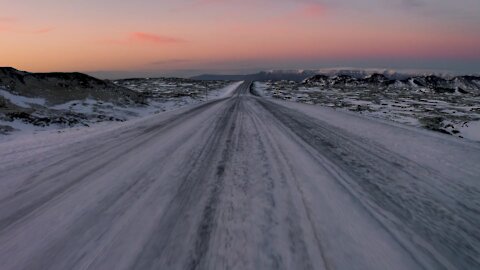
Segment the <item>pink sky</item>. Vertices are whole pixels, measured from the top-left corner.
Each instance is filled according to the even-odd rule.
[[[199,72],[221,70],[253,70],[263,68],[313,68],[328,65],[362,65],[367,68],[381,65],[386,67],[463,69],[470,72],[479,72],[480,52],[480,0],[457,0],[455,5],[446,0],[395,0],[389,1],[371,0],[358,1],[350,0],[328,1],[300,0],[176,0],[155,1],[151,0],[130,1],[120,0],[69,0],[22,0],[10,1],[0,0],[0,66],[12,66],[20,69],[34,71],[81,71],[138,72],[178,73]],[[405,65],[406,60],[414,60],[411,67]]]

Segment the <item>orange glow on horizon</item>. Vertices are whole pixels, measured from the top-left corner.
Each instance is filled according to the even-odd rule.
[[[380,23],[366,16],[343,14],[337,9],[318,4],[290,4],[264,12],[253,10],[248,13],[242,12],[242,7],[233,7],[222,13],[215,9],[226,9],[232,1],[202,0],[194,2],[194,6],[178,12],[174,4],[161,16],[147,15],[121,19],[111,15],[90,19],[79,17],[73,19],[49,17],[32,18],[0,16],[0,66],[11,66],[30,71],[75,70],[85,71],[114,70],[183,69],[209,67],[221,62],[234,62],[242,59],[261,60],[299,59],[299,63],[306,59],[337,59],[341,60],[378,58],[399,59],[403,58],[422,59],[480,59],[480,35],[467,31],[458,31],[454,27],[446,28],[439,22],[420,24],[416,21],[384,21]],[[254,8],[254,2],[246,1],[245,7]],[[215,7],[204,11],[202,6]],[[262,0],[263,5],[268,5],[270,1]]]

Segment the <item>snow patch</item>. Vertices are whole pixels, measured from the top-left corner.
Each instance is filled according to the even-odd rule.
[[[464,138],[471,139],[469,140],[479,141],[480,143],[480,121],[475,121],[473,122],[466,123],[461,127],[460,128],[460,132]]]
[[[38,105],[45,106],[45,99],[41,98],[30,98],[13,94],[3,89],[0,89],[0,96],[1,96],[13,104],[14,104],[20,107],[27,108],[31,108],[32,103],[33,104]]]

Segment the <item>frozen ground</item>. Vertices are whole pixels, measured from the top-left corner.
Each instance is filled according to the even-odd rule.
[[[259,95],[309,104],[315,104],[352,111],[370,117],[383,119],[418,127],[422,127],[447,134],[480,142],[480,90],[480,86],[469,91],[465,91],[466,87],[457,82],[456,88],[452,87],[450,92],[438,87],[441,91],[407,83],[398,82],[388,85],[378,81],[363,83],[354,79],[348,78],[341,81],[333,77],[322,77],[321,80],[316,80],[299,83],[285,81],[271,82],[257,82],[254,87]]]
[[[115,125],[96,126],[88,132],[82,129],[39,136],[26,135],[18,139],[0,144],[0,257],[3,269],[332,269],[410,269],[479,269],[480,265],[480,181],[480,146],[476,143],[431,131],[359,116],[354,113],[323,107],[249,95],[250,83],[244,83],[226,97]]]
[[[82,100],[71,100],[67,102],[54,102],[41,97],[43,93],[37,92],[38,97],[30,97],[21,95],[12,90],[8,91],[5,87],[0,86],[0,140],[8,140],[9,134],[34,133],[45,131],[55,131],[59,129],[85,127],[104,122],[120,122],[171,110],[187,105],[200,103],[210,99],[219,98],[236,88],[237,83],[214,81],[202,82],[182,79],[165,78],[167,79],[140,79],[116,81],[117,85],[133,90],[143,97],[142,102],[133,102],[129,103],[110,101],[86,95]]]

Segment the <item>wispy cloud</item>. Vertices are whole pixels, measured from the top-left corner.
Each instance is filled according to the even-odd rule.
[[[122,45],[140,44],[163,45],[174,44],[178,44],[188,42],[181,38],[165,35],[143,32],[133,32],[128,34],[124,38],[120,39],[108,39],[99,41],[102,43]]]

